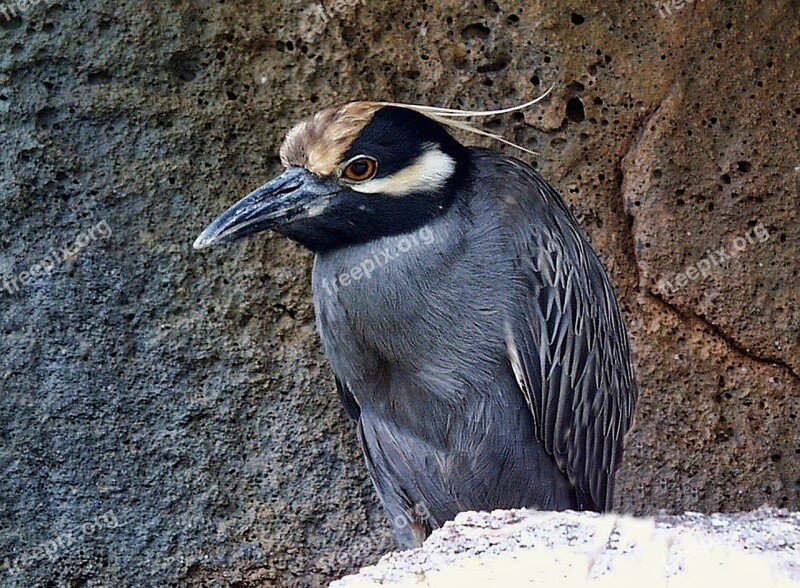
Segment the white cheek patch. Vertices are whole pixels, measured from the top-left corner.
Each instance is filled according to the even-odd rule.
[[[454,172],[456,164],[454,159],[434,147],[421,155],[409,166],[387,177],[373,179],[362,183],[351,185],[351,189],[358,192],[374,194],[380,193],[401,196],[420,191],[434,191],[442,188]]]

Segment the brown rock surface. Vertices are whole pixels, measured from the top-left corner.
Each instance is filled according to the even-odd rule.
[[[328,104],[361,97],[481,109],[504,106],[534,97],[555,83],[553,95],[532,111],[488,122],[489,129],[539,151],[538,168],[566,197],[612,274],[632,335],[641,394],[636,423],[618,485],[618,507],[627,512],[747,510],[765,504],[800,509],[800,280],[798,270],[800,179],[800,9],[796,0],[770,2],[695,0],[663,19],[651,2],[324,2],[98,2],[37,2],[10,22],[0,16],[0,285],[105,220],[114,234],[91,243],[18,291],[0,290],[0,585],[319,585],[373,560],[392,544],[314,333],[309,287],[310,254],[271,235],[200,256],[189,248],[195,236],[219,211],[278,171],[277,151],[283,134],[300,118]],[[657,288],[748,233],[752,239],[737,256],[671,292]],[[112,509],[120,525],[81,535],[49,559],[39,548]],[[770,235],[763,243],[753,235],[759,226]]]

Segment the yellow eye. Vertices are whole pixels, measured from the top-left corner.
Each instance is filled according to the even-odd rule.
[[[361,182],[372,178],[375,174],[377,170],[377,161],[371,157],[362,156],[354,159],[348,163],[344,169],[343,174],[346,179],[357,182]]]

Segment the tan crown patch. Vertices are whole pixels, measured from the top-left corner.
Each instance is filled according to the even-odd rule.
[[[289,131],[280,150],[281,161],[284,166],[294,165],[301,166],[318,176],[328,176],[334,173],[353,141],[370,121],[376,111],[384,105],[379,103],[362,101],[326,108],[303,120]]]
[[[465,119],[496,116],[524,110],[547,97],[555,86],[553,86],[542,95],[523,104],[496,110],[475,111],[388,102],[357,101],[324,109],[302,121],[289,131],[280,150],[281,160],[284,166],[294,165],[301,166],[320,177],[329,176],[335,172],[343,157],[355,139],[371,120],[375,112],[386,106],[400,107],[415,111],[447,127],[476,135],[488,137],[530,154],[535,153],[498,135],[472,126],[473,122]]]

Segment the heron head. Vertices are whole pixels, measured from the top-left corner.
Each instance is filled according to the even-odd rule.
[[[275,230],[314,250],[323,250],[410,231],[422,226],[447,209],[469,174],[467,150],[447,132],[446,127],[433,118],[410,108],[373,102],[355,102],[323,110],[300,122],[288,133],[280,151],[283,172],[233,205],[206,228],[194,243],[196,249],[234,241],[265,230]]]

